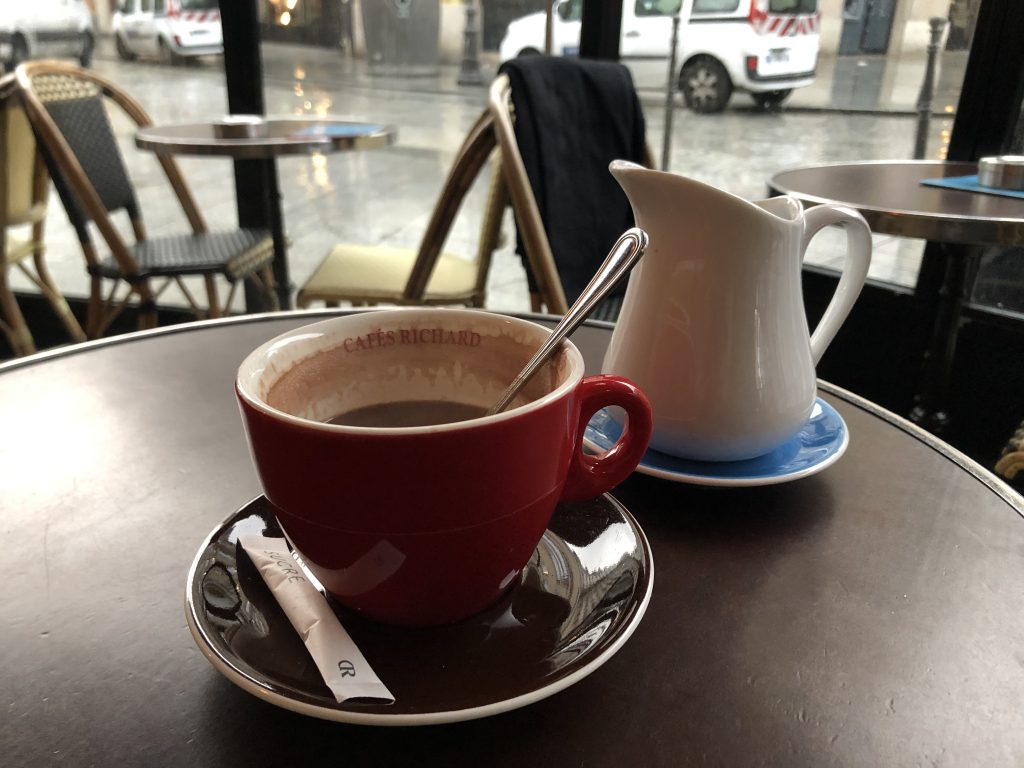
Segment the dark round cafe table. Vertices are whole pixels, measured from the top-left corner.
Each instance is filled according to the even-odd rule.
[[[0,366],[0,502],[5,537],[0,642],[0,764],[11,766],[439,765],[666,766],[697,764],[739,766],[1022,765],[1024,757],[1024,500],[970,460],[914,426],[845,391],[821,383],[820,394],[842,414],[851,434],[847,454],[820,474],[790,483],[750,488],[706,488],[635,475],[613,492],[646,531],[654,556],[654,592],[646,615],[626,644],[593,674],[540,702],[491,717],[446,725],[388,728],[334,723],[286,711],[242,691],[214,670],[197,648],[186,626],[183,599],[187,571],[201,542],[217,524],[259,493],[232,389],[236,367],[252,348],[280,333],[331,312],[251,316],[160,329],[48,352]],[[590,323],[574,334],[592,372],[598,370],[612,326]]]
[[[394,143],[398,132],[393,126],[364,122],[357,122],[334,116],[304,115],[269,117],[254,115],[230,115],[209,122],[144,126],[135,133],[136,147],[162,155],[191,155],[201,157],[225,157],[240,161],[266,161],[262,168],[268,197],[266,214],[273,241],[275,255],[273,267],[279,306],[285,309],[293,308],[287,253],[287,242],[277,175],[272,163],[280,157],[384,148]],[[239,200],[249,210],[253,201]],[[247,295],[247,308],[253,309],[249,302],[255,298]]]

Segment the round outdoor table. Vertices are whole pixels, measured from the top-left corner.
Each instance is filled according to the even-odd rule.
[[[186,629],[183,601],[186,573],[202,540],[225,518],[259,493],[232,389],[236,367],[251,348],[284,331],[334,313],[328,311],[260,315],[158,329],[45,353],[0,366],[0,402],[3,527],[7,541],[0,652],[5,707],[0,746],[6,764],[212,766],[260,764],[595,766],[742,765],[1011,765],[1024,763],[1024,500],[968,459],[921,429],[849,393],[821,383],[820,392],[850,427],[850,449],[837,463],[818,475],[785,484],[752,488],[705,488],[635,475],[614,491],[651,539],[655,589],[645,618],[620,651],[591,675],[548,699],[494,717],[448,725],[391,729],[337,724],[285,711],[242,691],[211,668]],[[574,334],[591,372],[598,370],[612,326],[590,323]]]
[[[923,312],[933,317],[924,375],[917,404],[910,418],[939,430],[944,426],[946,398],[962,309],[979,259],[978,249],[964,246],[1024,246],[1024,199],[920,184],[923,179],[977,175],[977,163],[934,161],[870,161],[817,165],[787,170],[774,174],[768,182],[769,194],[789,194],[809,204],[837,203],[849,206],[861,213],[875,233],[930,240],[941,246],[941,254],[923,261],[915,292]]]
[[[242,116],[241,120],[226,119],[210,122],[152,126],[140,129],[136,135],[136,144],[139,148],[165,154],[212,155],[244,159],[266,159],[287,155],[381,148],[393,143],[396,133],[393,127],[379,124],[349,121],[338,118],[311,116],[269,117],[265,118]]]
[[[287,260],[287,248],[277,175],[273,168],[273,161],[280,156],[360,150],[386,147],[394,142],[397,132],[393,126],[351,121],[333,117],[308,116],[270,117],[236,115],[212,122],[149,126],[138,130],[135,139],[137,147],[159,154],[228,157],[237,160],[265,161],[263,178],[270,200],[266,208],[275,251],[273,267],[279,303],[283,309],[291,308],[291,286]],[[244,204],[240,200],[240,214]]]
[[[952,244],[981,245],[1024,245],[1024,199],[923,185],[921,179],[977,175],[977,163],[930,161],[867,161],[863,162],[826,164],[785,170],[772,176],[768,183],[770,194],[788,194],[808,203],[840,203],[854,208],[863,215],[874,232]]]

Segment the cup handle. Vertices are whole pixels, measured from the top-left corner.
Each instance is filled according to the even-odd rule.
[[[855,210],[846,206],[831,204],[820,204],[804,211],[804,229],[801,255],[802,259],[813,236],[826,226],[837,224],[843,226],[847,235],[847,245],[846,258],[837,289],[810,339],[812,358],[816,365],[842,325],[859,295],[865,282],[870,264],[872,249],[871,231],[865,219]]]
[[[562,501],[574,501],[597,497],[625,480],[638,465],[647,448],[652,433],[652,410],[646,395],[634,384],[624,377],[612,375],[596,375],[583,378],[577,390],[580,404],[579,419],[570,467],[561,498]],[[598,410],[609,406],[621,406],[627,413],[626,426],[619,440],[609,450],[598,456],[584,454],[582,450],[584,432],[589,421]]]

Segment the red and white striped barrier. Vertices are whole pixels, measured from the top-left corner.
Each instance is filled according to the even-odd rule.
[[[220,22],[220,13],[218,10],[206,11],[182,11],[173,7],[168,10],[168,17],[184,21],[200,23],[207,22]]]
[[[820,26],[820,14],[791,16],[768,16],[752,18],[751,22],[756,32],[761,35],[771,34],[782,37],[818,33]]]

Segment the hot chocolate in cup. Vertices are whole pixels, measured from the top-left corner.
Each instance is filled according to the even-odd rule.
[[[269,341],[251,353],[239,368],[236,390],[253,459],[266,497],[275,507],[280,526],[311,572],[340,603],[375,620],[406,625],[431,625],[459,620],[486,608],[516,584],[559,502],[599,496],[626,478],[640,462],[651,433],[650,407],[644,394],[620,376],[585,376],[581,353],[568,341],[505,412],[488,417],[484,414],[549,334],[546,328],[527,321],[476,310],[417,308],[349,314],[300,328]],[[604,454],[592,456],[582,453],[582,434],[592,414],[607,406],[621,406],[629,416],[621,442]],[[432,413],[465,420],[423,424],[423,415]]]

